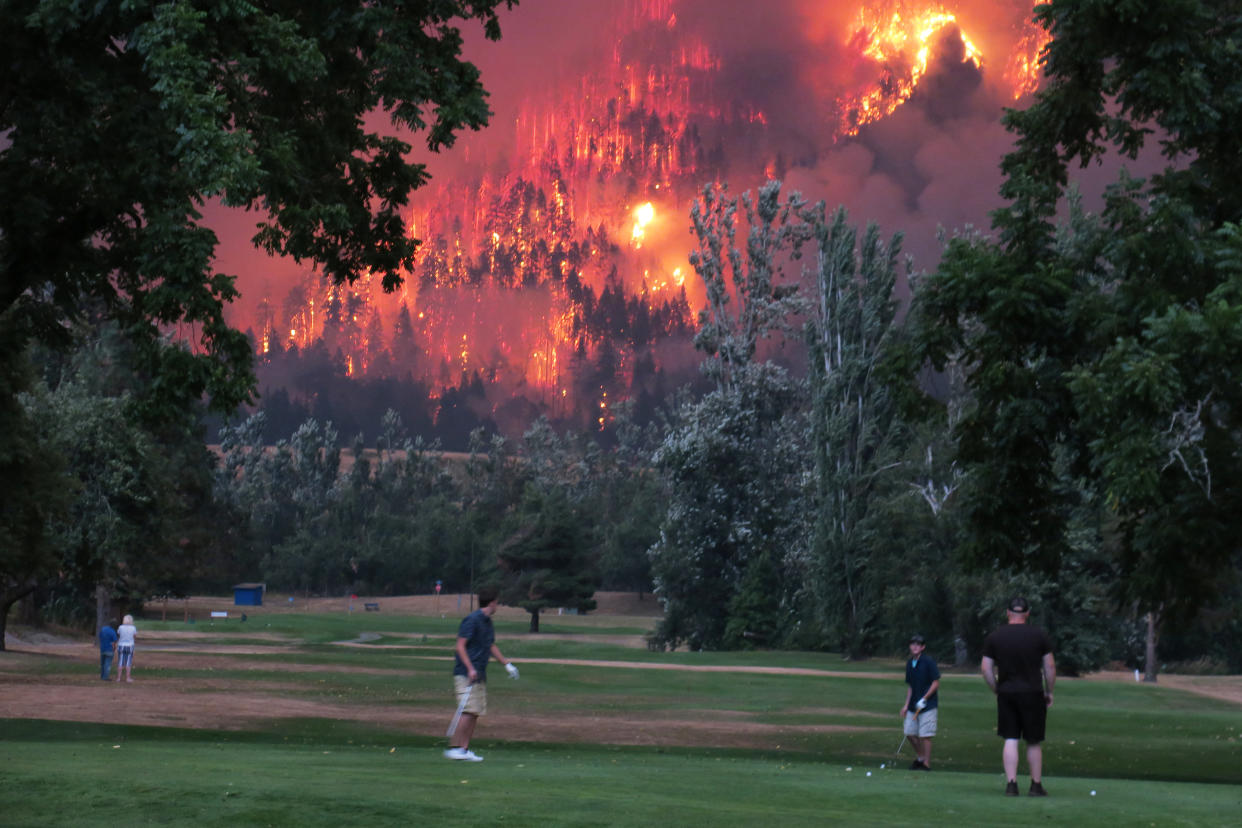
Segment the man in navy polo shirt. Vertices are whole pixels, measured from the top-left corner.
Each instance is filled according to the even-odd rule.
[[[517,667],[504,657],[496,645],[492,618],[498,607],[498,598],[496,589],[488,587],[479,590],[478,597],[479,608],[461,621],[454,650],[455,655],[453,676],[459,714],[454,720],[450,735],[450,748],[444,752],[446,758],[462,761],[479,762],[483,759],[468,748],[479,717],[487,712],[486,668],[490,658],[494,657],[504,665],[509,676],[515,680],[520,676]]]
[[[938,691],[940,674],[934,659],[924,653],[925,641],[921,634],[916,634],[911,637],[909,644],[910,659],[906,663],[907,696],[900,714],[903,719],[903,731],[910,741],[916,755],[911,770],[930,771],[930,757],[932,741],[937,732],[938,718]]]

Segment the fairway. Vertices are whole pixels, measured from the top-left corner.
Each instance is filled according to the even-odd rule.
[[[527,634],[524,613],[506,610],[497,616],[498,644],[523,670],[517,683],[492,675],[490,708],[472,745],[487,761],[471,765],[440,757],[452,704],[448,678],[457,607],[440,612],[374,613],[262,611],[216,623],[142,620],[133,685],[99,682],[95,650],[88,642],[17,643],[0,658],[0,809],[5,826],[113,824],[224,825],[698,825],[926,824],[1231,825],[1241,806],[1242,721],[1238,679],[1173,677],[1181,689],[1098,678],[1060,681],[1045,751],[1047,799],[1004,798],[990,694],[974,672],[945,674],[932,774],[909,773],[909,748],[894,769],[893,756],[900,739],[896,713],[905,694],[899,661],[851,662],[823,653],[653,653],[640,645],[652,619],[641,615],[545,616],[541,635]]]

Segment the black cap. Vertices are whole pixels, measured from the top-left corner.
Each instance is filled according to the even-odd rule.
[[[925,640],[923,635],[916,633],[911,636],[909,642],[910,643],[924,644]]]
[[[1030,609],[1029,604],[1025,598],[1020,596],[1014,596],[1009,602],[1007,607],[1008,611],[1016,613],[1024,613],[1029,612]]]

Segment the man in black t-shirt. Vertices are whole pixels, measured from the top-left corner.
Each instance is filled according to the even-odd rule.
[[[1045,735],[1047,709],[1052,706],[1055,680],[1055,663],[1049,638],[1041,628],[1027,623],[1030,607],[1025,598],[1015,596],[1007,606],[1008,624],[992,632],[984,642],[981,670],[985,681],[997,696],[997,732],[1004,740],[1003,763],[1007,781],[1005,795],[1017,796],[1018,740],[1025,739],[1027,743],[1027,759],[1031,777],[1029,796],[1047,796],[1042,784],[1042,745]]]

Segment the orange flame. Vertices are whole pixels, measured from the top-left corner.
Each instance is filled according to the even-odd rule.
[[[632,239],[637,247],[641,247],[645,233],[645,229],[654,220],[655,214],[654,205],[650,202],[646,202],[638,207],[633,211],[634,221],[632,232]]]
[[[868,6],[860,9],[850,41],[864,56],[884,68],[885,77],[882,82],[859,94],[853,99],[840,101],[843,112],[842,133],[853,136],[862,125],[876,121],[889,115],[910,97],[926,71],[933,41],[947,26],[957,26],[964,53],[963,61],[982,67],[983,54],[958,23],[955,15],[936,5],[911,10],[906,3],[900,3],[889,13]]]

